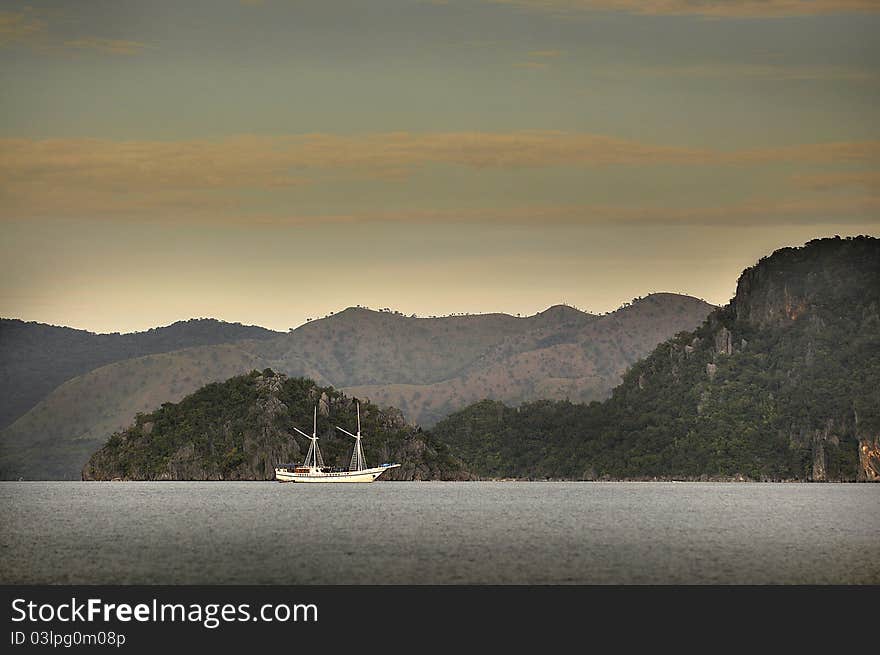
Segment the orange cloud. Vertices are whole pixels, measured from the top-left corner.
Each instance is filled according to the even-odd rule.
[[[734,164],[791,162],[802,163],[833,163],[862,162],[880,159],[880,141],[865,141],[861,142],[837,142],[814,144],[804,144],[785,147],[750,149],[729,153],[720,157],[720,161]]]
[[[54,184],[72,183],[105,187],[218,188],[263,188],[282,185],[313,170],[359,170],[381,175],[390,170],[411,169],[433,163],[453,164],[478,168],[538,167],[560,165],[616,165],[662,163],[701,163],[712,157],[711,152],[694,149],[653,145],[598,135],[556,132],[468,133],[410,133],[402,132],[352,136],[317,134],[271,137],[247,135],[214,140],[174,141],[115,141],[104,139],[0,139],[0,174],[7,185],[39,180]]]
[[[858,172],[825,173],[793,176],[791,181],[798,186],[816,191],[824,191],[855,187],[863,187],[880,191],[880,171],[864,171]]]
[[[145,44],[139,42],[115,39],[109,39],[90,37],[80,39],[65,41],[64,45],[69,48],[84,50],[91,50],[103,54],[126,55],[132,55],[139,54],[146,47]]]
[[[678,165],[687,166],[746,166],[794,163],[827,164],[880,161],[880,141],[827,143],[731,151],[656,145],[594,134],[553,132],[511,132],[403,133],[352,135],[312,134],[271,137],[247,135],[214,140],[170,141],[116,141],[105,139],[0,139],[0,216],[7,218],[92,213],[141,213],[158,209],[237,212],[247,191],[273,192],[331,180],[337,186],[353,179],[402,180],[413,172],[432,165],[460,166],[475,169],[514,169],[567,166],[576,167]]]
[[[631,206],[589,204],[573,205],[505,207],[489,209],[464,208],[445,210],[421,209],[335,214],[245,214],[229,219],[241,223],[274,225],[359,224],[378,222],[440,224],[481,223],[563,225],[596,225],[605,224],[702,225],[723,224],[727,226],[741,225],[843,223],[859,220],[880,225],[880,196],[868,196],[840,198],[819,197],[807,198],[755,199],[731,204],[691,207]]]
[[[534,51],[530,51],[528,55],[532,60],[516,63],[514,67],[536,70],[541,70],[549,68],[549,65],[546,60],[560,57],[563,53],[558,50],[538,50]],[[538,59],[540,61],[534,61],[534,59]]]
[[[656,206],[577,205],[504,207],[489,209],[460,208],[447,210],[418,209],[378,212],[310,214],[301,213],[288,215],[245,213],[225,219],[235,223],[274,225],[283,224],[306,225],[390,223],[421,224],[448,224],[557,225],[705,225],[722,224],[727,226],[740,225],[843,223],[855,220],[872,223],[880,227],[880,196],[862,196],[839,199],[801,198],[767,199],[719,205],[680,208]]]
[[[47,22],[35,16],[32,11],[26,9],[18,12],[0,11],[0,47],[28,40],[45,34],[47,29]]]
[[[532,9],[553,12],[610,11],[641,15],[693,15],[717,18],[766,18],[792,16],[855,13],[872,13],[880,11],[880,4],[875,0],[488,0],[493,3],[514,5]]]
[[[134,180],[140,185],[180,188],[246,187],[263,188],[285,184],[312,169],[360,169],[377,172],[389,169],[407,169],[437,163],[483,168],[513,168],[559,166],[645,165],[666,163],[695,165],[788,162],[848,162],[880,159],[880,141],[837,142],[727,151],[659,145],[594,134],[551,131],[522,131],[514,132],[378,133],[358,135],[314,134],[271,136],[243,135],[214,140],[165,141],[121,141],[80,138],[35,140],[18,138],[0,139],[0,173],[5,180],[15,182],[40,179],[57,183],[69,179],[78,182],[113,185]]]
[[[35,10],[28,7],[18,11],[0,11],[0,47],[24,46],[43,53],[63,53],[86,50],[108,55],[133,55],[141,53],[147,46],[136,41],[89,36],[84,36],[74,39],[62,40],[52,33],[49,17],[52,17],[52,23],[62,10]]]
[[[874,70],[859,68],[827,66],[807,66],[748,64],[715,62],[676,66],[611,67],[603,69],[599,74],[605,77],[620,78],[635,75],[694,78],[768,80],[811,81],[836,80],[863,83],[875,83],[880,81],[880,73]]]

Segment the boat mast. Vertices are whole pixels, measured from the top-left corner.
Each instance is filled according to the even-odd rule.
[[[353,434],[342,428],[337,426],[336,428],[355,439],[355,445],[349,467],[349,471],[359,471],[367,468],[361,442],[361,427],[359,411],[359,401],[357,404],[357,434]]]
[[[305,459],[305,466],[318,467],[324,467],[324,463],[322,455],[317,443],[318,439],[316,435],[316,422],[317,406],[315,406],[313,420],[313,432],[311,436],[298,429],[295,425],[293,429],[306,438],[310,439],[311,443]]]

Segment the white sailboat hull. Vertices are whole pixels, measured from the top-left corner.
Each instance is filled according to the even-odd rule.
[[[280,482],[315,483],[370,483],[374,481],[387,470],[399,467],[399,463],[391,465],[354,471],[332,472],[327,473],[315,470],[308,472],[297,472],[284,468],[275,468],[275,479]]]

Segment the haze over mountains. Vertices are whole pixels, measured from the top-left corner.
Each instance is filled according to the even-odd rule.
[[[309,377],[319,384],[343,389],[350,394],[402,409],[408,421],[428,425],[474,401],[489,398],[513,403],[541,398],[591,400],[605,398],[627,368],[663,340],[699,325],[714,307],[698,299],[672,294],[653,294],[603,316],[587,314],[566,306],[556,306],[534,316],[520,318],[502,314],[417,318],[355,307],[304,325],[285,335],[246,327],[240,340],[185,348],[114,361],[67,380],[0,433],[0,475],[9,478],[76,478],[89,455],[112,433],[130,424],[136,413],[151,411],[165,402],[175,402],[209,382],[220,381],[254,369],[270,368],[285,375]],[[26,365],[15,361],[3,371],[11,388],[17,380],[7,373]]]

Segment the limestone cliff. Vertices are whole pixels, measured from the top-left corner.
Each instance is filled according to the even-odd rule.
[[[672,359],[695,358],[705,360],[705,378],[689,381],[700,389],[700,403],[696,411],[705,421],[709,411],[728,415],[727,428],[736,416],[752,418],[740,425],[764,433],[766,439],[787,438],[789,451],[802,454],[803,469],[789,470],[789,476],[817,481],[838,480],[879,480],[880,461],[878,448],[880,391],[880,240],[868,237],[814,240],[802,248],[783,248],[744,271],[738,281],[736,294],[728,306],[714,312],[686,345],[674,340],[667,346]],[[673,366],[672,377],[680,379],[680,366]],[[645,387],[645,376],[641,372],[641,386]],[[753,405],[736,408],[735,403]]]

